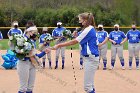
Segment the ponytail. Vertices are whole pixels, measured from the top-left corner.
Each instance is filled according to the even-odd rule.
[[[92,25],[92,26],[96,27],[95,24],[93,14],[91,13],[86,12],[86,13],[79,14],[78,17],[80,17],[85,20],[87,20],[87,22],[86,26]]]

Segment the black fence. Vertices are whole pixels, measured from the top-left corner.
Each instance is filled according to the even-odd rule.
[[[12,28],[10,27],[0,27],[0,30],[2,34],[4,39],[5,39],[9,38],[7,36],[8,31]],[[120,30],[124,32],[124,33],[128,33],[126,32],[132,28],[130,27],[120,27]],[[104,30],[108,32],[109,33],[115,29],[112,27],[104,27]],[[65,27],[68,29],[72,31],[72,33],[75,29],[76,28],[78,27]],[[50,33],[50,35],[55,27],[47,27],[49,28],[48,31]],[[38,27],[38,31],[41,35],[42,33],[42,28],[44,27]],[[20,29],[24,32],[25,27],[20,27]],[[140,27],[136,28],[139,30],[140,30]]]

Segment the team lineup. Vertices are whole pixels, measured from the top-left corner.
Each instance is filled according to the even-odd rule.
[[[33,63],[33,61],[37,59],[35,57],[42,58],[41,67],[44,68],[46,67],[46,63],[48,63],[49,69],[53,69],[52,64],[52,59],[51,50],[55,50],[55,65],[54,69],[58,69],[59,65],[59,61],[58,63],[60,52],[61,54],[62,64],[61,68],[65,70],[65,47],[79,43],[80,57],[80,63],[79,61],[80,70],[84,69],[84,90],[88,93],[95,93],[94,81],[94,77],[95,73],[99,66],[101,62],[102,59],[103,63],[103,70],[107,70],[108,69],[107,64],[111,64],[110,70],[113,70],[115,66],[116,58],[117,53],[121,64],[122,71],[123,70],[125,70],[125,62],[129,62],[129,67],[130,71],[132,69],[132,65],[133,57],[135,58],[136,68],[138,71],[139,69],[139,54],[140,46],[139,48],[140,35],[140,31],[136,29],[136,25],[134,24],[132,25],[132,29],[129,30],[126,34],[122,31],[119,29],[119,25],[117,24],[114,25],[114,30],[112,31],[108,34],[108,32],[104,30],[103,24],[99,24],[97,31],[94,27],[94,18],[92,14],[93,13],[83,13],[78,15],[79,21],[80,29],[77,28],[72,34],[73,39],[68,41],[66,37],[64,36],[63,35],[63,31],[67,29],[66,28],[62,26],[62,22],[57,22],[57,27],[52,31],[52,35],[48,33],[48,29],[47,27],[43,27],[42,32],[43,34],[38,37],[37,35],[38,33],[37,28],[33,22],[32,21],[28,21],[24,33],[17,27],[19,26],[17,21],[13,21],[13,26],[9,31],[7,35],[9,37],[15,34],[23,35],[25,37],[31,42],[33,46],[32,50],[30,50],[29,55],[24,57],[23,59],[19,59],[16,66],[19,78],[20,83],[20,87],[19,88],[18,93],[33,93],[34,82],[35,82],[36,67]],[[123,45],[127,40],[129,42],[128,43],[129,60],[124,60],[123,51]],[[108,41],[111,42],[111,60],[107,60],[107,52],[108,48],[107,43]],[[40,53],[35,52],[36,48],[36,40],[39,39],[39,49]],[[52,48],[50,45],[51,41],[50,37],[54,38],[55,44]],[[15,49],[15,47],[9,40],[9,45],[11,50]],[[0,35],[0,39],[2,39],[3,38],[1,32]],[[47,40],[46,41],[43,39],[47,38]],[[47,58],[46,60],[46,56],[47,54]]]

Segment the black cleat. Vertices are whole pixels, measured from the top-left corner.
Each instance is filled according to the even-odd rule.
[[[59,66],[55,66],[55,69],[59,68],[57,67]]]
[[[62,69],[64,69],[64,65],[62,65]]]
[[[105,68],[104,66],[103,70],[107,70],[106,66]]]

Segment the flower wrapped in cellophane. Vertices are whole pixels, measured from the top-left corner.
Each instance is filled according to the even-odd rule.
[[[62,32],[62,36],[66,37],[67,38],[72,38],[72,34],[70,30],[67,29]]]
[[[19,34],[18,35],[16,34],[13,35],[9,37],[10,42],[13,46],[12,51],[17,55],[15,56],[19,59],[23,59],[25,56],[29,55],[29,53],[33,48],[32,42],[28,39],[26,39],[28,38],[24,36]]]
[[[42,40],[45,42],[50,43],[53,39],[53,37],[49,34],[47,34]]]

